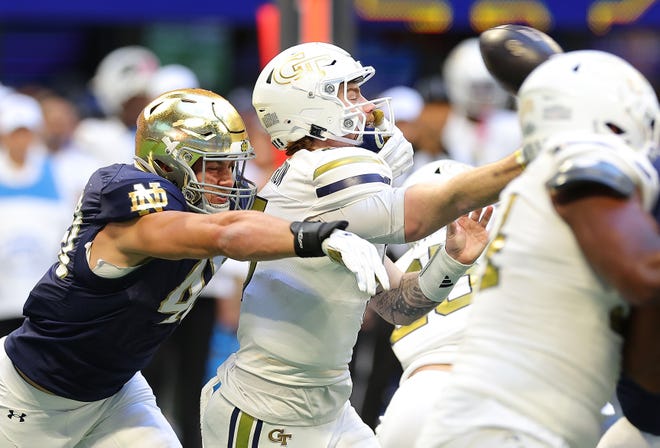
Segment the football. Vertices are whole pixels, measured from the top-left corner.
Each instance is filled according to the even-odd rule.
[[[511,24],[506,24],[491,28],[481,33],[479,37],[480,52],[487,68],[491,74],[509,93],[516,95],[520,86],[531,71],[554,54],[564,52],[559,44],[546,34],[534,28],[528,26]]]

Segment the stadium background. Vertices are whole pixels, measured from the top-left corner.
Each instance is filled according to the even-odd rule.
[[[545,1],[499,0],[279,0],[272,2],[261,0],[201,0],[182,2],[114,0],[110,2],[33,0],[0,2],[0,82],[17,88],[36,82],[72,95],[84,96],[88,81],[102,57],[116,47],[131,44],[142,44],[154,50],[164,63],[178,62],[194,68],[204,86],[222,94],[239,85],[252,85],[263,60],[297,41],[318,40],[332,41],[350,51],[365,63],[376,67],[378,74],[366,87],[367,93],[374,94],[396,84],[413,85],[416,80],[438,73],[445,56],[459,40],[501,23],[521,23],[536,27],[552,35],[565,49],[590,48],[603,49],[625,57],[644,73],[658,90],[660,74],[660,4],[655,0],[563,0]]]

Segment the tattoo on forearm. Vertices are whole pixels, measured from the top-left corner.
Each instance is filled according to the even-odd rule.
[[[426,314],[438,304],[427,299],[419,287],[417,272],[404,274],[401,280],[399,287],[386,291],[379,292],[372,300],[372,305],[379,315],[389,322],[396,325],[407,325]]]

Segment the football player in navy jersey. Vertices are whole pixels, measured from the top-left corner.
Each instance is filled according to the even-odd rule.
[[[344,230],[347,221],[291,223],[249,209],[254,202],[256,187],[242,176],[246,161],[255,157],[242,120],[232,105],[219,95],[200,89],[183,89],[165,93],[148,105],[138,117],[135,165],[117,164],[99,169],[89,179],[54,264],[32,290],[23,309],[26,318],[22,326],[2,340],[0,355],[0,446],[41,447],[181,447],[179,440],[156,404],[153,392],[139,371],[149,362],[161,342],[172,333],[193,305],[198,295],[225,258],[258,260],[297,256],[318,257],[328,253],[356,275],[359,288],[373,295],[377,281],[388,288],[387,274],[373,245]]]

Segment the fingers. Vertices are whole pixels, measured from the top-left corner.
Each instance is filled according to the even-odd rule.
[[[484,210],[481,216],[481,222],[480,220],[481,225],[485,228],[489,223],[494,213],[494,208],[493,206],[489,206],[484,209]]]
[[[494,206],[487,206],[487,207],[476,209],[466,215],[469,219],[480,224],[482,227],[486,228],[490,221],[493,215],[494,211]]]

